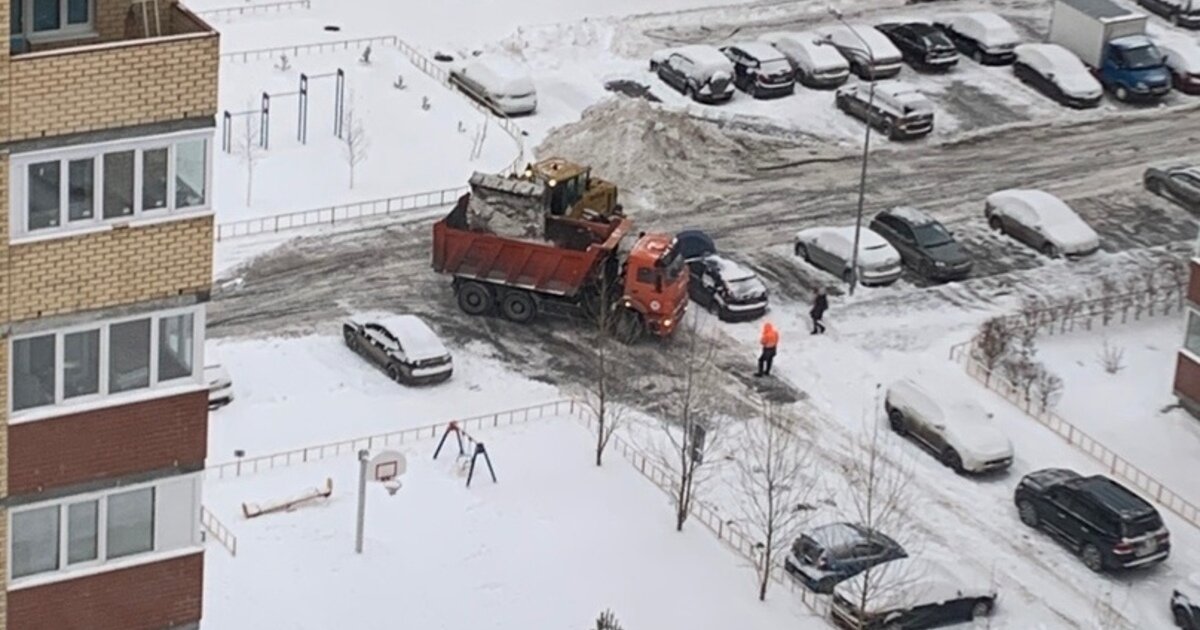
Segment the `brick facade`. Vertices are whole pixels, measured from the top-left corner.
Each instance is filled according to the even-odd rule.
[[[9,298],[9,321],[17,321],[85,310],[98,309],[206,291],[211,288],[213,247],[213,216],[204,216],[192,219],[164,222],[141,227],[121,228],[99,232],[9,246],[8,282],[11,287]]]
[[[195,622],[201,618],[203,574],[203,554],[197,553],[177,558],[45,585],[21,589],[8,594],[8,626],[15,630],[160,630]]]
[[[9,496],[36,499],[32,494],[60,487],[115,478],[147,471],[173,468],[188,469],[203,466],[207,450],[207,390],[13,425],[9,427],[9,446],[11,450],[8,469]]]
[[[1189,301],[1193,304],[1200,306],[1200,262],[1193,258],[1189,264],[1189,279],[1187,295]]]

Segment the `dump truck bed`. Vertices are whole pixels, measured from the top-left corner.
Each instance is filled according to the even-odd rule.
[[[587,238],[577,249],[552,242],[517,238],[468,229],[463,216],[466,204],[461,200],[457,207],[446,217],[434,224],[432,265],[436,272],[450,274],[456,277],[523,289],[551,295],[571,297],[595,278],[601,264],[614,255],[621,240],[631,227],[629,219],[622,217],[606,225],[593,227],[602,228],[595,238]]]

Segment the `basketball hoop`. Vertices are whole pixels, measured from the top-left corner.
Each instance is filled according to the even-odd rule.
[[[393,496],[401,489],[402,485],[401,481],[395,477],[382,482],[383,487],[387,490],[389,496]]]

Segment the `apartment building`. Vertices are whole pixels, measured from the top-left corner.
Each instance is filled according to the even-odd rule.
[[[213,230],[211,179],[219,54],[217,32],[174,0],[0,0],[0,16],[10,24],[10,45],[0,53],[0,328],[0,371],[3,375],[0,432],[0,630],[153,630],[198,627],[202,609],[203,551],[199,522],[201,474],[206,456],[207,398],[203,372],[205,309],[211,282]]]

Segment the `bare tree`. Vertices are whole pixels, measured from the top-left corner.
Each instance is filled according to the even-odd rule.
[[[1101,309],[1102,323],[1106,326],[1110,324],[1113,318],[1119,292],[1119,286],[1116,280],[1109,276],[1104,276],[1100,279],[1098,292],[1100,293],[1099,304]]]
[[[1014,342],[1014,331],[1011,325],[1002,317],[995,317],[984,322],[976,339],[975,352],[976,358],[987,368],[989,381],[991,375],[1011,349]]]
[[[600,614],[595,623],[595,630],[623,630],[623,628],[617,619],[614,613],[610,610],[607,609]]]
[[[597,422],[597,440],[595,448],[595,466],[601,466],[604,452],[613,434],[622,423],[628,408],[621,405],[613,404],[614,392],[619,381],[627,378],[618,378],[613,372],[619,365],[612,355],[620,350],[619,343],[614,339],[619,318],[613,307],[616,301],[613,294],[618,288],[615,276],[607,271],[601,274],[594,311],[595,326],[590,346],[591,374],[588,393],[585,399]]]
[[[812,515],[807,502],[815,486],[815,468],[812,464],[811,446],[799,438],[804,426],[783,414],[771,403],[762,401],[762,418],[752,418],[745,423],[744,440],[737,463],[742,494],[741,511],[751,533],[756,536],[761,553],[758,559],[758,598],[765,600],[772,573],[778,558],[786,554],[791,543]]]
[[[1037,394],[1037,401],[1040,405],[1041,412],[1047,412],[1057,405],[1062,393],[1064,386],[1063,380],[1057,375],[1051,372],[1043,366],[1040,366],[1034,381],[1034,387]]]
[[[261,142],[261,130],[260,121],[252,105],[248,102],[246,112],[242,114],[243,124],[238,126],[238,130],[233,145],[234,152],[246,167],[246,175],[245,202],[248,207],[252,205],[253,182],[255,167],[264,152]]]
[[[343,112],[342,131],[343,155],[349,168],[349,188],[354,189],[356,167],[368,157],[369,139],[364,130],[361,119],[356,115],[353,92],[351,92],[346,106]]]
[[[1098,356],[1100,362],[1107,374],[1116,374],[1124,369],[1124,348],[1112,345],[1107,338],[1105,338]]]
[[[720,400],[716,385],[715,346],[703,337],[694,316],[689,316],[676,336],[674,349],[678,355],[671,378],[672,390],[667,394],[666,409],[662,416],[662,427],[671,447],[663,457],[663,464],[675,473],[673,496],[677,532],[681,530],[690,512],[694,495],[706,477],[706,466],[711,463],[722,439],[724,427],[724,418],[718,407]]]

